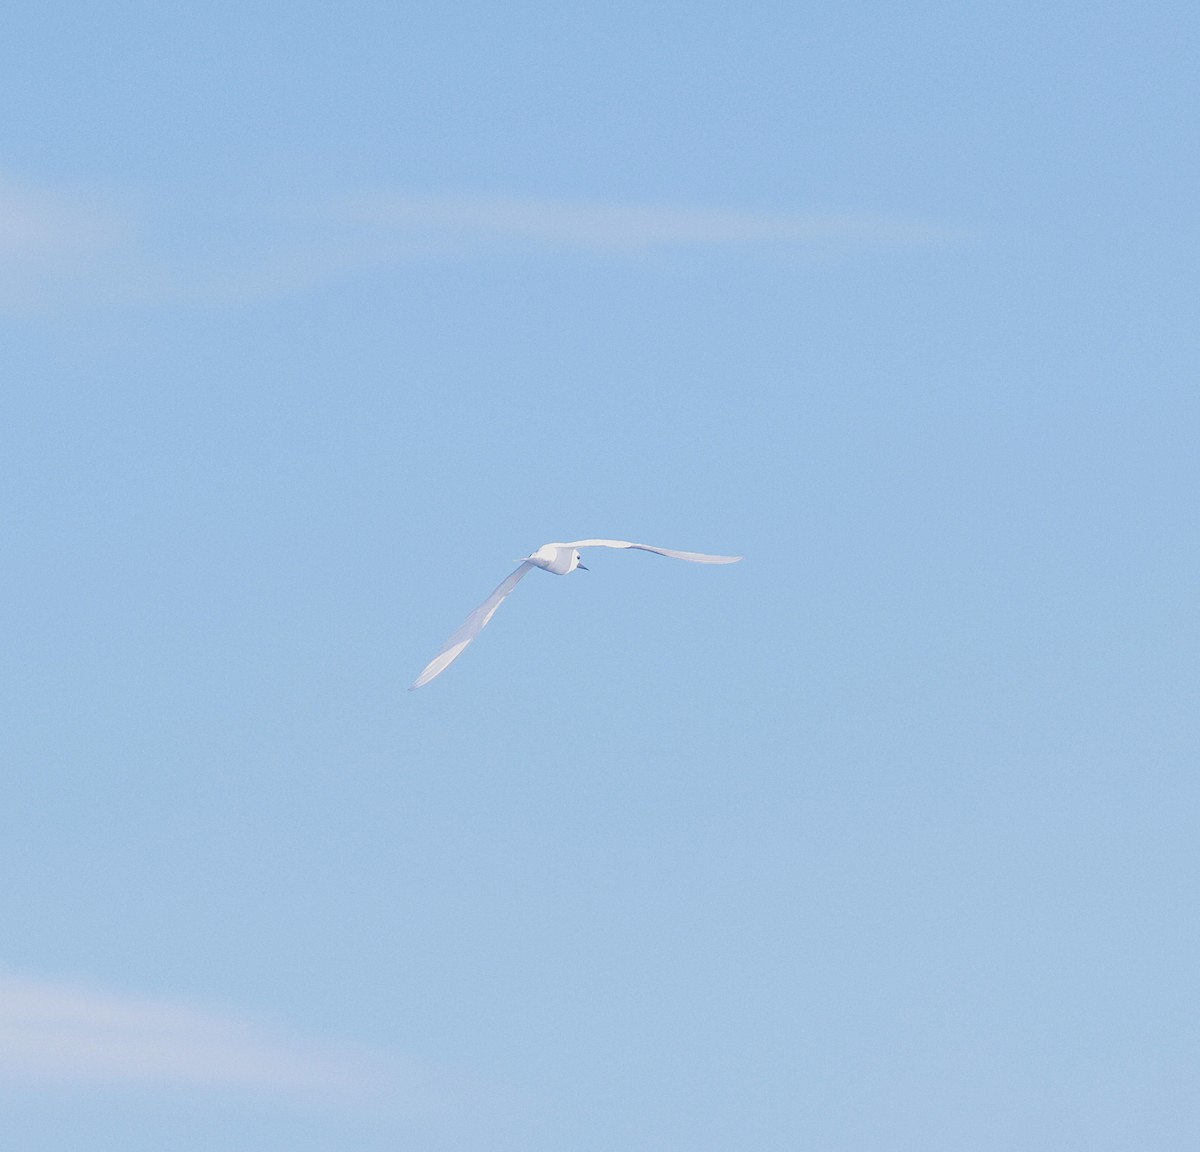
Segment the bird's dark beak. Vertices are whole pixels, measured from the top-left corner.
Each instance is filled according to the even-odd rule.
[[[589,569],[585,566],[581,564],[577,564],[577,569],[588,571]]]

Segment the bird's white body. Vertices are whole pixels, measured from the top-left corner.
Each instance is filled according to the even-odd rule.
[[[474,611],[411,685],[410,690],[423,686],[444,671],[461,653],[488,623],[498,607],[527,573],[535,567],[557,575],[566,575],[578,569],[588,570],[581,563],[580,547],[599,547],[645,550],[670,557],[706,564],[729,564],[741,560],[741,556],[722,556],[678,551],[625,541],[601,539],[588,539],[573,542],[545,544],[525,558],[515,570]]]
[[[530,563],[539,568],[557,575],[566,575],[580,567],[581,554],[577,548],[571,545],[556,543],[550,543],[543,546],[526,558],[526,562]]]

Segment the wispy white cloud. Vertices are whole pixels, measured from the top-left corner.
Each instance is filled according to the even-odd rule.
[[[62,259],[103,249],[120,241],[120,226],[111,216],[98,212],[95,207],[61,194],[56,195],[20,187],[10,180],[0,178],[0,258],[6,262],[38,258]]]
[[[476,196],[417,197],[384,191],[305,203],[292,195],[289,204],[242,198],[143,198],[138,209],[118,206],[112,198],[18,184],[0,176],[0,312],[35,312],[74,306],[137,306],[172,303],[229,305],[292,294],[361,269],[515,249],[602,254],[612,258],[631,258],[654,252],[759,248],[803,253],[939,245],[963,240],[966,233],[939,225],[881,215],[756,213],[674,206]]]
[[[905,219],[863,214],[787,214],[751,213],[672,206],[486,197],[418,197],[378,194],[344,202],[344,215],[385,235],[446,240],[475,246],[503,241],[624,253],[666,248],[726,247],[752,245],[794,246],[815,245],[903,246],[945,243],[964,238],[961,231]]]
[[[137,235],[134,218],[101,195],[26,185],[0,175],[0,309],[7,311],[32,311],[65,303],[108,304],[154,297],[160,291],[163,272],[155,269]]]
[[[335,1103],[367,1102],[386,1099],[413,1107],[428,1105],[432,1087],[425,1077],[399,1058],[290,1036],[253,1019],[164,999],[98,989],[82,984],[33,979],[0,973],[0,1085],[54,1087],[99,1086],[237,1088],[318,1098]]]

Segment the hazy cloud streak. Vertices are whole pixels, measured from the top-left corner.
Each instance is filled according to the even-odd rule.
[[[87,986],[0,974],[0,1084],[63,1087],[87,1085],[168,1086],[257,1089],[343,1101],[393,1094],[400,1076],[399,1062],[361,1052],[287,1037],[253,1020],[161,999],[98,990]]]
[[[0,178],[0,260],[5,264],[34,259],[63,259],[106,249],[120,243],[124,237],[121,223],[111,214],[80,198],[23,188],[8,179]]]
[[[386,191],[319,201],[290,196],[286,202],[176,195],[143,202],[137,210],[117,209],[109,198],[35,188],[0,178],[0,311],[18,314],[84,306],[148,306],[183,303],[228,306],[294,294],[370,267],[396,266],[429,259],[458,259],[493,250],[525,249],[633,259],[652,252],[755,248],[829,255],[845,250],[939,245],[964,240],[963,232],[915,221],[863,214],[769,214],[668,206],[474,196],[415,197]]]
[[[99,196],[29,187],[0,176],[0,310],[25,311],[63,303],[108,304],[156,296],[161,292],[162,274],[154,269],[138,239],[132,218]]]
[[[965,238],[961,231],[881,216],[846,214],[763,214],[664,206],[506,198],[452,197],[435,198],[377,194],[345,202],[345,216],[387,234],[464,242],[476,245],[489,241],[524,242],[618,253],[660,248],[686,248],[744,245],[847,245],[902,246],[944,243]]]

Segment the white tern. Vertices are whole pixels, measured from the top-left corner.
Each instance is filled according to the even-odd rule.
[[[535,567],[557,575],[566,575],[578,569],[588,570],[580,562],[580,547],[603,547],[625,549],[639,549],[678,559],[707,564],[729,564],[742,560],[741,556],[721,556],[674,550],[619,540],[587,539],[566,543],[550,543],[542,546],[523,560],[520,564],[473,612],[422,671],[409,690],[414,690],[428,683],[443,672],[465,649],[487,624],[499,606],[527,573]]]

